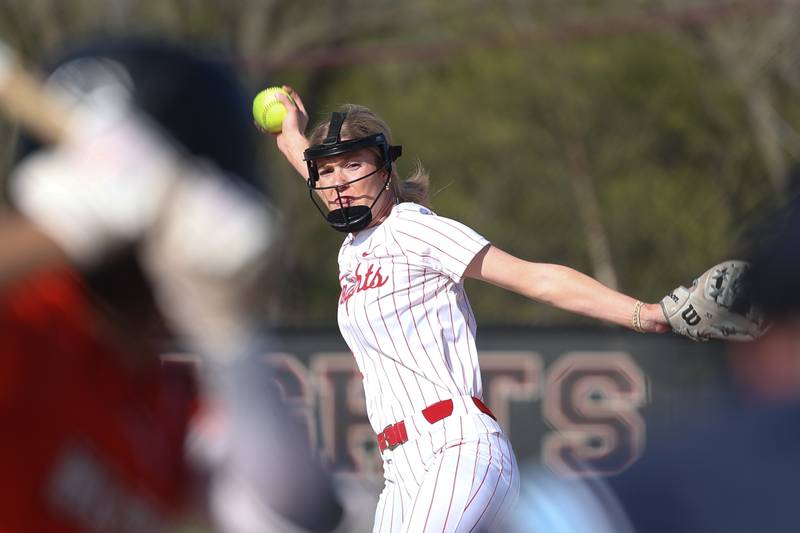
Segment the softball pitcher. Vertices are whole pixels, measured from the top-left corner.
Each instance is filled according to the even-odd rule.
[[[671,328],[659,304],[646,304],[604,286],[594,279],[565,266],[527,262],[503,252],[467,226],[436,214],[427,207],[428,175],[421,169],[406,180],[400,178],[393,163],[401,154],[401,147],[393,144],[388,125],[367,108],[348,104],[304,136],[308,115],[298,94],[285,86],[292,98],[277,96],[288,110],[281,133],[276,135],[277,147],[306,181],[312,201],[333,228],[346,234],[338,256],[340,289],[337,319],[343,336],[354,355],[363,379],[369,420],[375,432],[383,462],[385,481],[375,516],[374,532],[465,531],[491,531],[518,497],[519,475],[513,449],[482,397],[482,386],[475,341],[476,323],[462,284],[465,277],[485,281],[550,305],[642,331],[661,333]]]

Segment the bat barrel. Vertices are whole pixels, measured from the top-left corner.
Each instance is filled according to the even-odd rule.
[[[69,113],[56,96],[46,89],[38,78],[24,69],[19,63],[13,51],[4,43],[0,42],[0,107],[7,116],[44,142],[55,143],[62,141],[66,136]]]

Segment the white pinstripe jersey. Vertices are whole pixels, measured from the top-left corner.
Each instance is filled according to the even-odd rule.
[[[489,244],[487,240],[463,224],[437,215],[423,206],[411,202],[395,205],[389,216],[379,225],[347,236],[339,252],[341,294],[339,299],[338,320],[341,333],[354,355],[363,378],[368,418],[377,434],[388,425],[405,419],[437,401],[462,396],[481,396],[482,390],[475,339],[475,319],[465,294],[462,279],[463,273],[476,254]]]

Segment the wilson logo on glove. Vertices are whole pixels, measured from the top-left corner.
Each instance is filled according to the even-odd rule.
[[[702,320],[692,305],[690,305],[682,312],[681,316],[687,324],[691,326],[695,326]]]

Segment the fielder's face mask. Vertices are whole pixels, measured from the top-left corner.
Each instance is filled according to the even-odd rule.
[[[307,183],[312,202],[331,226],[338,231],[348,233],[366,228],[372,221],[372,209],[388,186],[391,178],[392,164],[401,154],[402,146],[390,146],[383,132],[360,138],[345,141],[341,141],[341,130],[346,117],[346,113],[333,112],[329,126],[328,134],[322,143],[310,147],[304,151],[304,159],[307,164],[309,177]],[[384,164],[368,174],[342,184],[318,187],[319,171],[316,160],[374,146],[378,147]],[[371,205],[358,205],[337,208],[325,214],[314,192],[332,189],[336,192],[340,206],[342,206],[340,188],[368,178],[385,169],[387,175],[385,183]]]

